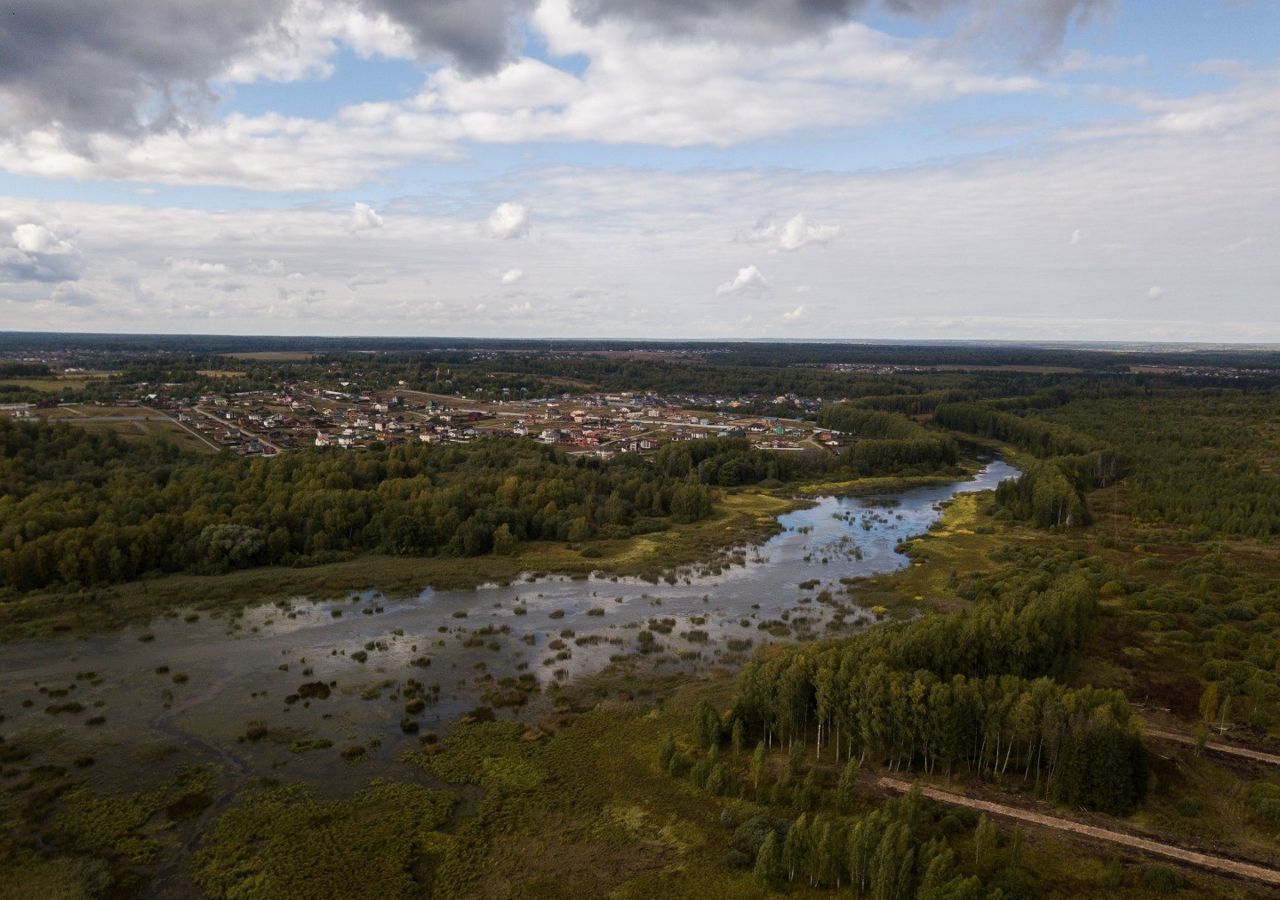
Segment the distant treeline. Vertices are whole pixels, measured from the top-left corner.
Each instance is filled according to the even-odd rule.
[[[612,462],[575,461],[531,441],[497,440],[462,446],[406,445],[360,453],[306,450],[271,459],[182,456],[166,444],[138,444],[64,425],[0,422],[0,482],[7,488],[0,500],[0,585],[16,590],[119,582],[152,572],[217,572],[264,564],[309,564],[360,551],[457,556],[512,552],[520,542],[540,539],[577,541],[597,537],[624,537],[706,517],[713,508],[708,487],[656,471],[640,458],[624,457]]]
[[[35,332],[0,332],[0,351],[83,349],[100,352],[215,353],[285,351],[415,353],[443,350],[555,353],[643,351],[684,351],[708,355],[732,365],[779,366],[842,363],[920,365],[999,365],[1048,366],[1105,369],[1138,364],[1214,366],[1280,366],[1280,352],[1257,348],[1212,348],[1117,345],[1053,345],[971,342],[863,343],[603,340],[597,339],[512,339],[490,338],[250,336],[236,335],[153,335]]]
[[[47,377],[53,374],[49,366],[43,363],[17,362],[0,360],[0,377]]]

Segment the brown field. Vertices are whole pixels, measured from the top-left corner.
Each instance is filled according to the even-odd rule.
[[[257,352],[249,352],[227,353],[222,355],[229,358],[264,361],[307,361],[313,358],[314,353],[306,351],[261,351]]]
[[[1012,364],[1008,365],[956,365],[936,365],[920,367],[933,371],[950,371],[973,372],[983,371],[996,372],[1013,372],[1037,374],[1073,374],[1085,371],[1078,367],[1023,365]]]
[[[50,393],[56,393],[67,391],[81,390],[89,384],[106,376],[98,376],[86,374],[71,376],[55,376],[39,378],[31,377],[9,378],[0,379],[0,385],[13,386],[28,390]]]

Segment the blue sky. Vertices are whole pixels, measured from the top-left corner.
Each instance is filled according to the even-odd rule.
[[[837,16],[812,17],[799,2],[706,2],[697,16],[667,2],[468,0],[274,0],[192,4],[187,0],[44,0],[54,33],[32,13],[0,25],[0,47],[24,47],[0,72],[0,329],[396,334],[1280,341],[1280,167],[1274,149],[1280,136],[1280,3],[1101,0],[950,0],[934,18],[895,14],[886,4],[848,1]],[[103,10],[120,28],[104,35]]]

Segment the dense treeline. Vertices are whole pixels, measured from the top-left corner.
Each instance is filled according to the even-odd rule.
[[[785,884],[804,884],[812,888],[845,889],[857,898],[964,900],[1003,896],[1000,892],[988,893],[978,875],[964,873],[948,840],[949,833],[962,827],[953,819],[937,815],[920,798],[918,792],[913,792],[857,817],[803,813],[792,822],[757,819],[744,824],[735,834],[735,846],[751,846],[758,834],[763,834],[754,853],[754,875],[757,882],[766,887],[779,887]],[[976,855],[989,857],[978,861],[990,869],[997,837],[994,828],[983,820],[975,843]]]
[[[849,403],[837,403],[825,406],[820,410],[817,419],[819,426],[835,430],[852,437],[886,439],[908,439],[931,436],[924,428],[902,415],[860,407]]]
[[[818,450],[808,452],[781,454],[753,449],[749,441],[742,438],[718,438],[668,443],[659,448],[653,458],[656,470],[672,478],[694,478],[703,484],[728,486],[759,483],[768,480],[781,482],[817,476],[831,467],[834,458],[831,454]]]
[[[1053,461],[1036,460],[1025,464],[1018,478],[1003,482],[996,488],[996,503],[1017,519],[1029,520],[1041,528],[1082,526],[1090,523],[1091,519],[1083,493],[1072,484]]]
[[[840,465],[850,473],[859,476],[870,476],[882,474],[922,474],[955,465],[960,454],[954,441],[946,437],[930,436],[916,439],[892,440],[872,440],[858,441],[844,448],[840,456]]]
[[[819,368],[730,366],[695,357],[672,361],[624,357],[560,356],[540,355],[511,355],[493,363],[502,370],[554,378],[570,379],[610,391],[651,391],[664,394],[755,395],[775,397],[791,394],[812,398],[833,398],[905,392],[915,389],[913,381],[869,374],[837,372]]]
[[[39,363],[0,360],[0,377],[47,377],[54,373],[47,364]]]
[[[855,401],[856,405],[863,408],[912,416],[926,415],[933,412],[939,405],[957,403],[974,399],[975,391],[956,388],[949,388],[918,393],[894,394],[862,397]]]
[[[949,437],[931,435],[921,429],[923,436],[903,439],[861,440],[844,447],[839,455],[820,450],[781,453],[754,449],[748,440],[740,438],[723,438],[667,443],[653,457],[658,471],[675,478],[693,478],[705,485],[730,486],[768,482],[781,483],[809,478],[931,473],[956,465],[959,449]]]
[[[1024,463],[1020,478],[999,485],[996,494],[997,504],[1015,518],[1031,521],[1042,528],[1083,526],[1092,521],[1084,495],[1090,490],[1111,483],[1122,475],[1125,467],[1114,452],[1098,441],[1074,429],[997,409],[995,403],[959,403],[938,405],[933,420],[945,427],[1010,443],[1036,457]],[[1037,394],[1021,400],[1036,408],[1048,408],[1067,401],[1065,392]]]
[[[484,441],[465,446],[406,445],[364,453],[301,451],[273,459],[182,457],[165,445],[136,444],[66,426],[0,422],[0,478],[7,490],[0,502],[0,578],[8,589],[27,590],[66,584],[98,584],[126,580],[154,571],[216,572],[262,564],[306,564],[357,551],[460,556],[511,552],[520,541],[546,539],[576,541],[594,537],[623,537],[705,517],[713,502],[707,487],[654,471],[642,460],[627,457],[608,464],[571,460],[534,442]]]
[[[734,716],[770,741],[801,742],[815,729],[819,751],[825,741],[838,756],[858,754],[894,768],[952,772],[958,765],[978,773],[1002,776],[1012,767],[1026,777],[1044,778],[1049,795],[1064,802],[1116,812],[1128,812],[1143,799],[1146,781],[1145,755],[1125,698],[1120,692],[1068,688],[1047,676],[1062,676],[1077,659],[1096,612],[1097,575],[1080,566],[1064,573],[1062,558],[1044,560],[1032,578],[1008,571],[998,594],[955,616],[926,618],[830,644],[797,648],[753,660],[743,671]]]
[[[1095,441],[1066,427],[1001,411],[982,403],[941,404],[934,410],[934,421],[944,427],[1009,443],[1041,458],[1074,454],[1084,454],[1097,449]]]
[[[844,402],[823,406],[818,415],[818,424],[856,439],[842,449],[840,465],[861,476],[901,472],[908,469],[932,470],[955,465],[959,452],[955,441],[948,436],[929,431],[902,414],[862,407],[862,400],[856,404]]]
[[[1280,490],[1277,486],[1276,460],[1280,457],[1280,444],[1274,424],[1280,416],[1280,392],[1249,394],[1233,391],[1176,391],[1142,399],[1140,411],[1130,399],[1080,399],[1041,414],[1057,426],[1090,432],[1114,447],[1122,447],[1133,471],[1126,479],[1126,498],[1137,520],[1187,526],[1200,539],[1219,534],[1266,538],[1280,535]]]

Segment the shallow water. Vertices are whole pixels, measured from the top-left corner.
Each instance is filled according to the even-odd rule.
[[[890,495],[819,499],[814,506],[779,517],[783,530],[760,546],[742,549],[742,562],[713,575],[684,570],[676,584],[596,577],[584,580],[553,577],[461,591],[430,591],[393,602],[371,591],[335,601],[258,606],[231,620],[178,615],[120,632],[83,639],[20,642],[1,647],[0,734],[35,737],[54,757],[92,754],[106,767],[165,770],[200,760],[222,763],[243,775],[322,776],[338,757],[335,749],[294,753],[289,739],[324,738],[338,748],[360,743],[385,760],[417,743],[401,731],[406,678],[422,682],[432,703],[410,717],[425,731],[439,730],[476,705],[494,704],[499,680],[522,676],[537,683],[530,704],[514,713],[527,718],[548,710],[555,686],[605,669],[613,659],[636,658],[639,632],[656,619],[655,647],[642,661],[658,672],[740,662],[751,650],[769,641],[856,630],[872,618],[857,605],[858,588],[839,581],[890,572],[909,564],[895,549],[900,541],[929,530],[949,497],[992,488],[1018,471],[997,460],[972,481],[917,488]],[[326,699],[289,699],[303,683],[328,684]],[[270,740],[237,741],[255,720],[270,727]],[[80,703],[81,711],[48,712],[49,706]]]

